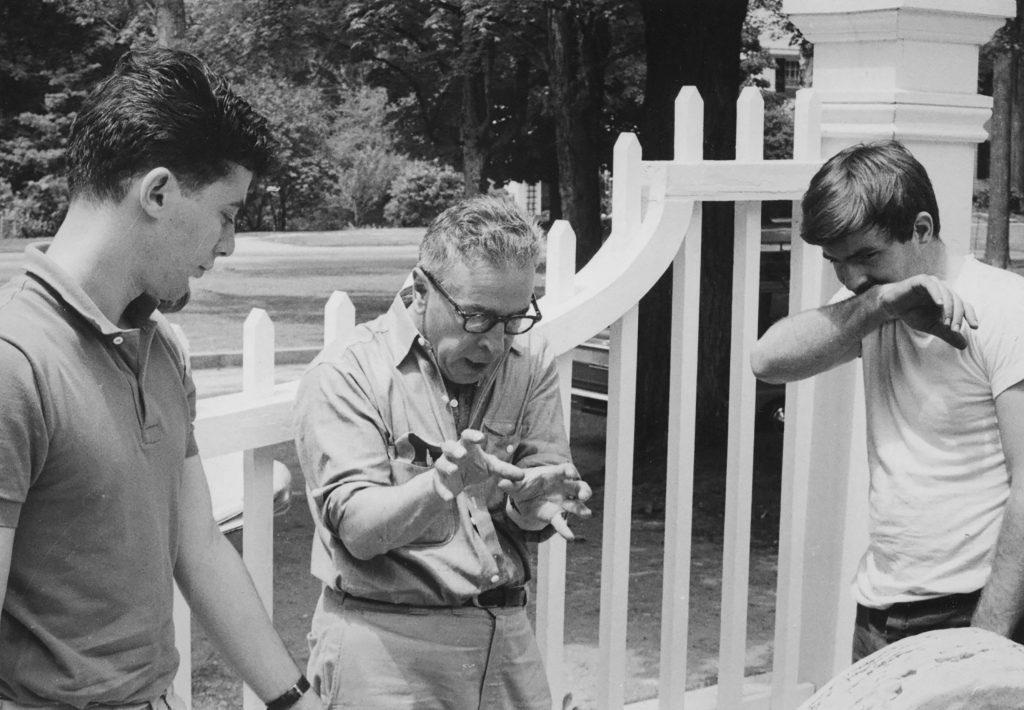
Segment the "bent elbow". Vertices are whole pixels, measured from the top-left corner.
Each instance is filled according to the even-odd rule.
[[[750,356],[750,365],[755,378],[761,381],[771,384],[783,384],[787,381],[781,374],[772,359],[765,353],[763,348],[759,348],[755,345]]]
[[[362,561],[368,561],[385,552],[375,541],[365,536],[361,536],[351,539],[341,539],[346,550],[356,559]]]

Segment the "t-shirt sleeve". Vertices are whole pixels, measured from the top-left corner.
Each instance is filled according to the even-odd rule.
[[[17,528],[22,506],[26,499],[31,485],[42,469],[48,450],[48,434],[37,380],[30,362],[21,350],[5,341],[0,340],[0,402],[2,413],[0,417],[0,527]]]
[[[997,303],[989,303],[979,315],[979,328],[971,335],[979,342],[992,389],[992,396],[996,397],[1007,389],[1024,380],[1024,281],[1014,278],[1014,288],[1000,291]]]

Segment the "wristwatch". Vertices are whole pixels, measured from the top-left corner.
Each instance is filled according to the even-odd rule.
[[[283,693],[272,701],[268,702],[266,706],[267,710],[286,710],[291,707],[300,700],[303,694],[311,688],[310,684],[304,675],[300,675],[296,683]]]

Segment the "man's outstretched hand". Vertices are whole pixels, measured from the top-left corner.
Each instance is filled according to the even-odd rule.
[[[508,494],[511,506],[519,516],[549,524],[565,539],[573,540],[574,536],[567,524],[564,514],[571,513],[584,518],[589,517],[593,513],[584,503],[593,495],[590,486],[582,480],[575,466],[570,463],[541,466],[525,469],[525,477],[517,481],[507,479],[499,482],[498,486]]]
[[[485,434],[477,430],[467,429],[462,432],[458,441],[446,441],[441,446],[443,454],[434,465],[441,483],[455,496],[468,486],[494,480],[509,482],[521,481],[525,475],[523,470],[488,453],[483,448],[486,438]]]

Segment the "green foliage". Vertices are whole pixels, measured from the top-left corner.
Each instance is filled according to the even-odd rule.
[[[338,226],[330,212],[330,206],[337,198],[337,171],[332,161],[328,141],[331,135],[330,112],[321,95],[314,87],[296,85],[287,78],[262,73],[235,84],[235,90],[268,118],[278,142],[278,163],[260,182],[239,218],[240,228],[252,230],[319,229]]]
[[[425,226],[442,211],[456,202],[463,196],[464,188],[462,176],[447,166],[436,163],[421,161],[410,161],[391,186],[392,197],[384,209],[384,217],[389,225],[399,227],[410,227]]]
[[[794,114],[795,102],[784,95],[769,91],[762,90],[762,95],[765,107],[764,126],[764,159],[791,159],[793,155],[794,125]]]
[[[390,197],[391,184],[397,178],[408,159],[395,150],[395,139],[389,125],[389,106],[385,90],[362,86],[343,92],[338,110],[338,117],[334,124],[332,136],[328,142],[338,168],[339,204],[349,221],[357,226],[383,223],[383,209]]]
[[[124,47],[122,43],[133,28],[119,2],[100,3],[96,0],[23,0],[4,4],[0,9],[0,183],[7,186],[0,194],[0,211],[13,218],[17,237],[51,234],[66,210],[67,199],[63,181],[55,177],[63,172],[63,155],[67,132],[77,109],[89,88],[108,71]]]
[[[14,196],[8,208],[2,206],[2,196],[0,196],[0,212],[4,212],[13,220],[15,237],[28,238],[48,237],[54,234],[62,221],[67,208],[67,186],[64,178],[53,175],[45,175],[39,179],[28,182],[22,190]]]

